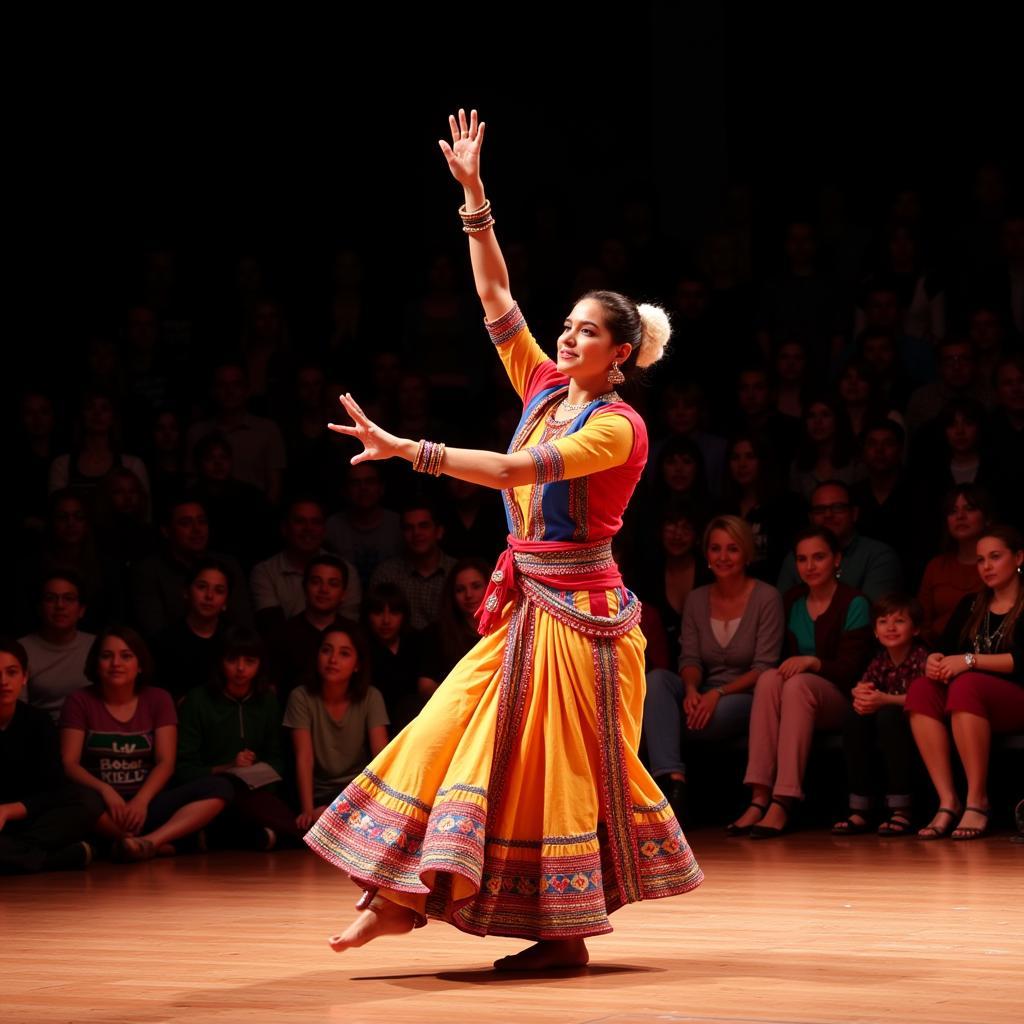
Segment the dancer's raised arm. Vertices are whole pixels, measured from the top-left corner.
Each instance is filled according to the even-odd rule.
[[[457,117],[449,115],[452,144],[439,139],[439,145],[446,158],[453,177],[463,186],[465,197],[465,212],[470,214],[483,208],[487,202],[480,174],[480,154],[485,132],[485,122],[478,121],[477,110],[471,110],[468,122],[465,110],[460,108]],[[477,292],[488,320],[495,320],[510,309],[513,302],[507,268],[492,225],[480,230],[468,231],[470,255]]]

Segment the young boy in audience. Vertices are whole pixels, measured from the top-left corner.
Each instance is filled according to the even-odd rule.
[[[905,835],[911,833],[911,761],[914,745],[903,711],[907,688],[913,679],[924,674],[928,651],[918,638],[923,618],[922,609],[917,600],[901,594],[892,594],[879,599],[872,608],[872,619],[875,636],[882,648],[870,662],[861,681],[851,691],[852,705],[843,733],[849,785],[849,816],[832,827],[835,834],[859,834],[869,830],[868,813],[872,805],[871,766],[877,748],[881,748],[886,773],[888,818],[878,826],[878,834],[884,836]]]

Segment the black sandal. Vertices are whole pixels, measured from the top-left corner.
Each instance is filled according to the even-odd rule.
[[[980,827],[970,827],[958,826],[951,832],[951,839],[958,841],[964,841],[978,839],[984,836],[988,830],[991,810],[968,805],[965,808],[965,812],[970,811],[982,815],[986,822]]]
[[[892,810],[888,819],[879,824],[877,831],[878,835],[884,837],[906,836],[912,833],[913,827],[909,812],[902,810]]]
[[[779,805],[786,811],[787,819],[785,824],[779,828],[757,824],[751,827],[749,837],[753,839],[765,839],[776,838],[788,831],[793,811],[793,805],[780,799],[772,797],[771,803]]]
[[[734,823],[731,823],[725,827],[726,835],[734,837],[746,836],[755,825],[743,826],[738,826]],[[751,801],[747,809],[754,807],[761,811],[762,818],[767,811],[769,806],[755,801]]]
[[[918,831],[917,838],[924,841],[930,841],[948,837],[955,827],[955,823],[961,816],[961,812],[950,808],[941,807],[936,811],[936,816],[941,813],[947,816],[949,823],[947,827],[943,828],[933,825],[929,825]]]
[[[858,809],[851,808],[847,817],[843,820],[834,824],[831,829],[832,835],[855,835],[864,834],[871,831],[871,826],[867,819],[867,813]],[[855,815],[863,820],[858,822],[853,820]]]

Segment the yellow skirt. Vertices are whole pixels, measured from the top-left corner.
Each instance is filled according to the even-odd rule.
[[[512,635],[529,648],[519,652],[523,685],[513,692],[509,686],[511,605],[504,611],[501,625],[462,658],[422,711],[339,796],[304,838],[311,848],[367,888],[378,888],[421,916],[446,920],[465,932],[542,939],[580,937],[611,932],[608,915],[626,902],[674,895],[698,887],[703,876],[664,797],[638,758],[644,694],[644,637],[637,626],[601,646],[540,607],[523,602],[526,629]],[[577,609],[590,610],[587,592],[564,595]],[[618,609],[617,591],[605,592],[612,615]]]

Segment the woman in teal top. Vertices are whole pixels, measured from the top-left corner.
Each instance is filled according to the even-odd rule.
[[[850,705],[850,690],[860,678],[870,653],[871,640],[869,602],[854,589],[835,579],[842,556],[838,540],[830,530],[811,526],[796,536],[795,561],[802,583],[788,591],[783,597],[787,627],[783,660],[779,667],[763,672],[756,683],[750,722],[748,765],[744,782],[752,787],[751,805],[727,831],[766,839],[783,833],[793,801],[803,797],[802,782],[814,729],[840,730]]]

